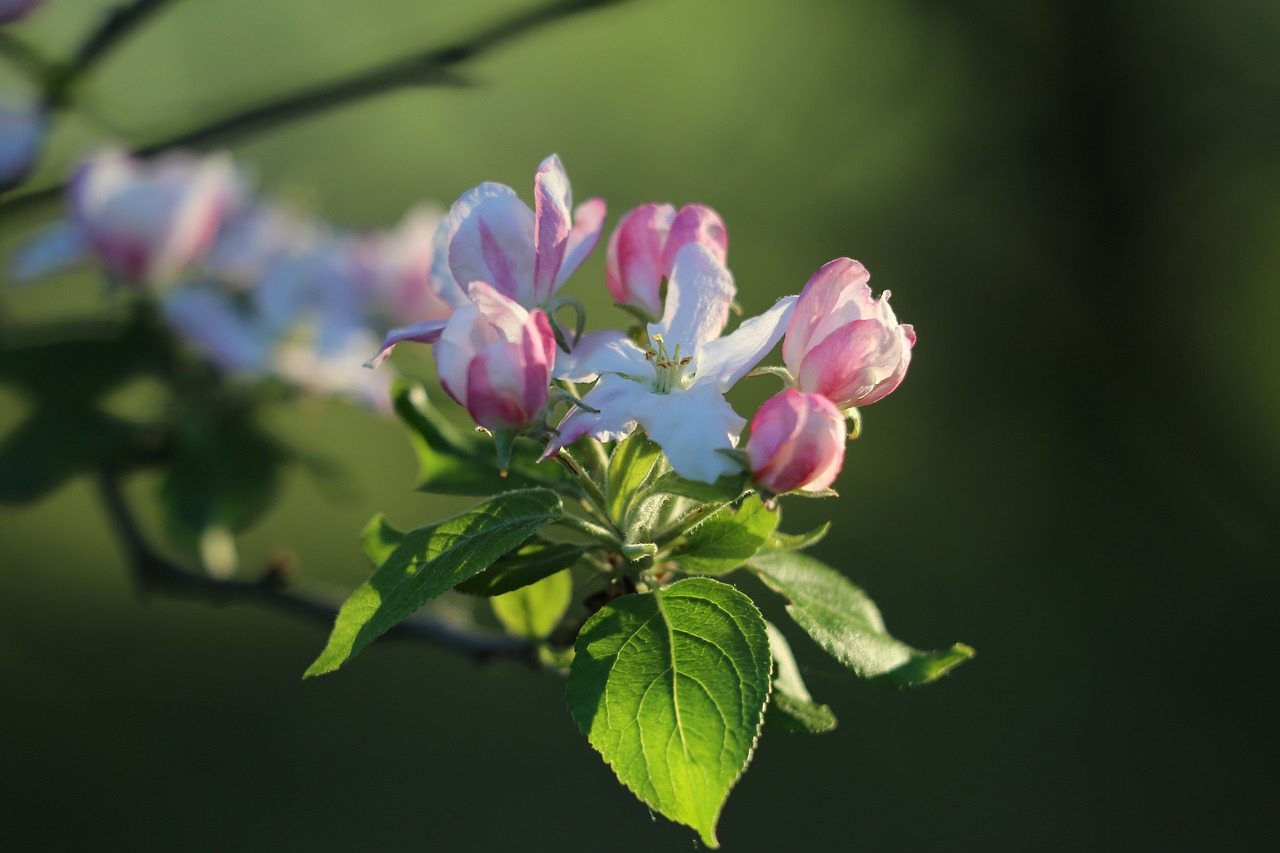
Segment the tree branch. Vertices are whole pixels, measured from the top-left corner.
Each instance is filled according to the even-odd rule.
[[[547,5],[526,11],[456,43],[418,53],[345,78],[312,86],[222,117],[204,125],[134,149],[135,154],[147,156],[178,147],[199,147],[225,142],[353,103],[362,99],[406,86],[463,85],[463,80],[451,71],[456,66],[489,50],[549,24],[580,13],[621,3],[626,0],[558,0]],[[57,184],[0,201],[0,213],[16,214],[62,193],[66,184]],[[135,6],[162,4],[168,0],[137,0]]]
[[[219,580],[189,571],[156,552],[145,537],[125,498],[119,472],[105,468],[98,474],[97,487],[108,516],[127,556],[133,579],[140,593],[201,600],[212,604],[249,603],[284,611],[327,625],[333,625],[339,607],[328,597],[301,592],[290,587],[288,566],[282,561],[273,564],[258,581]],[[532,645],[521,639],[467,628],[436,617],[419,616],[402,622],[384,635],[423,641],[469,656],[478,662],[506,659],[517,660],[535,668],[539,666]]]

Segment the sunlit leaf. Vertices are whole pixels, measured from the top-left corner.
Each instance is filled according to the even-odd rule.
[[[361,543],[363,552],[375,569],[382,565],[404,538],[405,533],[391,526],[382,514],[378,514],[367,524],[361,535]]]
[[[610,458],[606,494],[610,516],[624,532],[629,530],[633,511],[641,496],[641,489],[662,456],[661,447],[647,439],[642,429],[636,429],[626,438],[617,444]]]
[[[495,614],[510,634],[528,639],[539,640],[549,636],[559,624],[571,603],[573,587],[572,577],[568,571],[560,571],[531,584],[492,598],[491,603]]]
[[[751,757],[757,739],[768,694],[771,665],[766,624],[751,599],[732,587],[710,578],[690,578],[661,591],[616,598],[587,621],[578,638],[565,696],[574,720],[624,784],[646,804],[673,820],[695,828],[708,846],[718,847],[714,829],[726,798]]]
[[[312,676],[334,671],[377,638],[427,602],[484,569],[563,514],[559,495],[541,488],[502,493],[440,523],[409,531],[368,582],[357,589],[342,605],[326,647],[304,676]]]
[[[672,557],[685,571],[708,574],[727,572],[741,565],[769,542],[778,523],[778,514],[766,508],[758,496],[753,495],[747,498],[737,510],[723,509],[691,529],[672,553]]]
[[[952,668],[973,656],[973,649],[960,644],[938,652],[920,651],[897,640],[887,633],[878,609],[865,593],[838,572],[813,558],[795,551],[771,550],[755,555],[747,564],[769,587],[789,600],[787,612],[822,648],[861,677],[902,685],[922,684],[936,679]]]
[[[784,635],[771,623],[767,623],[771,651],[775,667],[773,677],[771,698],[765,717],[765,730],[792,733],[824,733],[833,730],[838,723],[830,707],[814,702],[803,681],[789,645]]]

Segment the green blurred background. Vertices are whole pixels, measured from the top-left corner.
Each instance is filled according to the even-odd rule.
[[[873,594],[896,635],[922,648],[969,642],[979,657],[936,685],[907,692],[861,684],[791,631],[810,690],[840,716],[839,730],[816,738],[769,735],[726,805],[719,834],[726,850],[1249,850],[1273,833],[1275,684],[1267,668],[1276,644],[1280,381],[1273,328],[1280,317],[1280,4],[970,0],[635,0],[550,26],[456,67],[468,86],[400,90],[233,145],[265,190],[354,228],[388,227],[420,199],[447,203],[480,180],[504,181],[530,199],[533,168],[553,150],[564,158],[578,197],[604,196],[616,216],[642,201],[706,202],[724,215],[743,303],[759,311],[834,256],[857,256],[921,336],[907,382],[867,412],[864,437],[850,447],[837,501],[787,503],[785,527],[796,532],[830,518],[835,530],[815,551]],[[423,645],[382,642],[341,673],[305,683],[298,678],[324,642],[326,629],[266,610],[137,597],[90,485],[79,480],[36,505],[0,510],[1,845],[9,849],[630,850],[690,849],[692,833],[649,816],[584,742],[564,710],[561,681],[509,664],[482,667]],[[106,60],[80,92],[81,113],[63,117],[36,185],[55,181],[95,142],[113,134],[143,145],[269,97],[463,37],[531,3],[179,0]],[[413,456],[396,424],[335,404],[313,402],[269,413],[276,434],[343,467],[336,479],[292,468],[275,510],[242,541],[249,567],[284,545],[297,550],[304,576],[354,588],[366,573],[356,534],[378,509],[402,526],[434,520],[452,504],[412,493]],[[82,274],[3,295],[5,319],[19,324],[102,311],[101,282]],[[14,32],[49,53],[66,56],[108,3],[53,1]],[[570,285],[608,324],[601,252]],[[0,222],[0,257],[57,211],[52,204]],[[23,417],[19,397],[0,388],[0,435]],[[156,483],[142,478],[129,493],[150,508]],[[759,385],[738,398],[742,412],[774,389]],[[0,70],[0,91],[21,92],[19,76]]]

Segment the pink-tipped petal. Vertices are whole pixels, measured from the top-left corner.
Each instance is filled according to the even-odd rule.
[[[754,480],[766,491],[779,494],[798,490],[816,492],[830,487],[842,467],[846,438],[844,417],[831,401],[820,395],[789,389],[766,401],[753,419],[751,433],[746,446]]]
[[[572,202],[571,186],[558,155],[553,154],[544,160],[535,174],[535,267],[534,290],[536,303],[545,302],[554,292],[572,228],[571,214]]]
[[[535,215],[511,188],[500,184],[484,183],[465,193],[452,206],[449,216],[449,266],[454,280],[464,288],[474,281],[484,281],[520,304],[530,306],[536,304],[534,281],[535,249]]]
[[[625,215],[611,235],[607,251],[607,285],[617,303],[639,307],[654,318],[662,315],[660,290],[663,279],[669,271],[662,263],[663,246],[675,216],[675,209],[670,205],[649,203],[636,208]]]
[[[676,256],[681,248],[690,243],[697,243],[707,247],[721,264],[726,264],[728,244],[727,231],[719,214],[711,208],[701,205],[691,204],[682,207],[672,222],[667,236],[662,258],[662,268],[668,272],[673,269]]]
[[[795,377],[799,388],[826,396],[842,408],[868,405],[881,399],[896,388],[904,376],[910,360],[911,346],[903,327],[887,328],[874,318],[854,321],[834,331],[806,354]]]
[[[602,233],[607,210],[605,200],[593,197],[579,205],[574,212],[574,224],[566,243],[564,257],[555,281],[553,292],[558,290],[592,253],[595,249]]]
[[[801,293],[787,331],[783,347],[784,361],[793,374],[797,372],[802,355],[830,332],[833,318],[843,316],[840,307],[851,300],[870,302],[869,274],[862,264],[849,258],[838,258],[827,263],[811,276]],[[856,314],[852,317],[844,318],[844,322],[857,318]]]
[[[403,342],[409,341],[427,344],[434,344],[440,337],[446,324],[445,320],[428,321],[410,326],[391,330],[384,339],[378,352],[365,363],[365,367],[374,368],[382,364],[390,355],[396,345]]]

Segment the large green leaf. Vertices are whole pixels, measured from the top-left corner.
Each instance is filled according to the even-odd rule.
[[[359,588],[342,605],[326,647],[303,677],[318,675],[336,670],[363,648],[427,602],[484,569],[563,514],[560,496],[542,488],[502,493],[440,523],[410,531],[369,580]]]
[[[836,718],[829,707],[814,702],[803,681],[788,642],[783,634],[771,623],[767,623],[771,651],[775,666],[770,703],[766,712],[765,723],[766,730],[793,733],[824,733],[833,730],[837,724]]]
[[[642,429],[636,429],[626,438],[617,444],[610,458],[607,480],[607,498],[609,515],[621,530],[630,532],[632,517],[642,495],[641,490],[662,455],[661,447],[648,440]]]
[[[419,464],[418,490],[438,493],[483,496],[510,489],[549,484],[564,478],[558,465],[536,463],[537,454],[530,446],[519,442],[513,448],[510,469],[506,477],[499,470],[496,450],[491,441],[479,442],[461,434],[432,408],[423,387],[401,381],[393,389],[393,407],[407,427]]]
[[[838,572],[813,558],[795,551],[771,550],[762,552],[750,559],[748,565],[769,587],[789,599],[787,612],[822,648],[861,677],[903,685],[926,684],[973,656],[973,649],[960,644],[938,652],[919,651],[888,635],[878,609],[865,593]]]
[[[541,640],[550,635],[559,624],[571,603],[573,586],[572,577],[568,571],[560,571],[534,583],[492,598],[491,603],[495,614],[510,634],[532,640]]]
[[[662,590],[616,598],[588,620],[579,635],[565,694],[574,720],[624,784],[644,802],[670,819],[695,828],[709,847],[718,847],[714,829],[727,795],[751,757],[761,726],[763,709],[768,697],[771,662],[766,624],[752,601],[737,589],[710,578],[690,578]]]
[[[535,539],[522,546],[517,550],[504,556],[488,568],[457,586],[457,591],[473,595],[490,596],[502,595],[539,581],[573,566],[582,555],[599,546],[549,542],[541,539]]]
[[[758,496],[753,495],[747,498],[736,511],[721,510],[689,531],[671,555],[686,571],[707,574],[723,573],[739,567],[770,541],[778,522],[778,514],[766,508]]]

